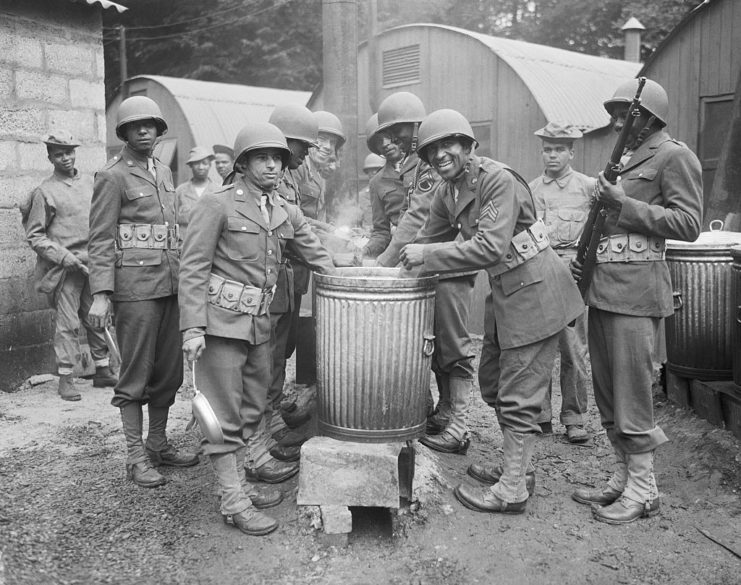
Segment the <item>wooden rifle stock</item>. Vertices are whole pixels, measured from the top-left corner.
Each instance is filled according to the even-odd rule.
[[[585,298],[591,282],[596,262],[597,249],[603,234],[607,211],[606,207],[598,198],[598,185],[597,183],[589,214],[579,241],[575,261],[581,265],[582,275],[577,281],[577,285],[583,298]],[[635,119],[639,114],[640,96],[646,81],[645,76],[638,79],[638,88],[628,110],[625,121],[604,172],[604,177],[611,183],[615,184],[622,168],[621,161],[625,147]]]

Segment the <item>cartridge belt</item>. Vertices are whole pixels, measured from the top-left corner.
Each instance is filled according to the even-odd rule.
[[[628,233],[624,234],[617,234],[602,238],[597,248],[596,263],[615,262],[648,261],[659,261],[665,259],[665,239],[636,233]]]
[[[550,244],[545,225],[542,220],[537,220],[533,225],[517,234],[512,238],[509,251],[504,256],[500,262],[487,270],[490,276],[495,276],[508,271],[524,263],[551,246]]]
[[[179,225],[126,223],[128,224],[118,224],[117,229],[117,244],[120,249],[136,248],[153,249],[178,249],[179,245]]]
[[[255,316],[266,314],[273,297],[276,287],[274,286],[269,289],[262,289],[224,278],[211,273],[209,278],[208,293],[208,302],[212,304],[228,310]]]

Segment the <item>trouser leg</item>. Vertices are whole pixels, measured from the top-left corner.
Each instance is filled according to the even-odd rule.
[[[562,401],[560,419],[562,425],[583,425],[588,406],[588,360],[587,337],[587,322],[586,313],[577,318],[573,326],[564,328],[559,337],[559,348],[561,360],[561,368],[560,377]]]
[[[89,281],[85,276],[80,296],[79,319],[86,330],[87,338],[94,364],[98,368],[104,367],[110,365],[110,359],[109,350],[103,330],[92,326],[88,316],[93,300],[90,290]]]
[[[80,294],[82,287],[82,275],[70,272],[65,275],[60,287],[56,291],[53,300],[56,310],[56,324],[54,338],[54,346],[58,371],[60,376],[72,374],[74,367],[80,357],[79,334],[79,328],[80,324],[78,315],[80,308]]]

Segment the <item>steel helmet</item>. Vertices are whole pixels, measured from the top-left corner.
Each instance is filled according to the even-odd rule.
[[[652,115],[664,125],[666,126],[669,106],[667,94],[663,87],[653,80],[647,79],[642,91],[640,98],[640,107]],[[630,104],[632,101],[638,88],[638,79],[633,79],[620,85],[616,90],[612,98],[604,102],[604,106],[608,113],[612,116],[614,107],[616,104]]]
[[[419,129],[418,138],[419,142],[417,152],[420,158],[429,164],[426,152],[426,147],[439,140],[448,137],[464,137],[471,140],[474,146],[478,145],[473,133],[472,127],[466,118],[460,112],[450,109],[440,109],[429,114],[420,125]]]
[[[149,119],[154,120],[157,130],[158,137],[163,135],[167,132],[168,127],[156,102],[145,96],[132,96],[122,101],[117,111],[116,134],[120,140],[125,140],[122,130],[123,126],[131,122]]]
[[[315,111],[313,114],[318,125],[318,131],[334,135],[338,138],[337,147],[338,149],[345,143],[346,139],[340,119],[335,115],[327,111]]]
[[[283,167],[286,168],[291,155],[291,153],[287,145],[286,138],[278,127],[268,122],[254,122],[242,128],[237,135],[234,145],[235,163],[239,160],[241,156],[254,150],[273,148],[280,150]]]
[[[279,128],[287,139],[292,139],[301,141],[311,146],[316,146],[319,131],[318,124],[314,116],[310,110],[304,106],[293,104],[277,105],[269,118],[269,122]]]
[[[379,106],[378,111],[378,131],[386,130],[392,125],[400,123],[419,123],[426,117],[426,110],[421,100],[415,95],[409,92],[397,92],[386,97]]]
[[[378,169],[384,167],[386,162],[385,158],[374,153],[371,153],[366,156],[364,160],[363,167],[363,171],[367,171],[371,169]]]
[[[378,114],[374,113],[367,121],[365,130],[366,136],[366,143],[369,150],[376,155],[381,155],[381,149],[378,140],[379,136],[377,132],[378,128]]]

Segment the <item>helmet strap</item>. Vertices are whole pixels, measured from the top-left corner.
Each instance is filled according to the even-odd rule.
[[[651,115],[646,122],[643,127],[638,134],[636,139],[634,143],[633,150],[637,149],[650,134],[652,132],[654,123],[657,119],[655,115]]]
[[[418,140],[418,136],[419,122],[415,122],[414,125],[413,133],[410,148],[411,152],[416,152],[417,148]]]

